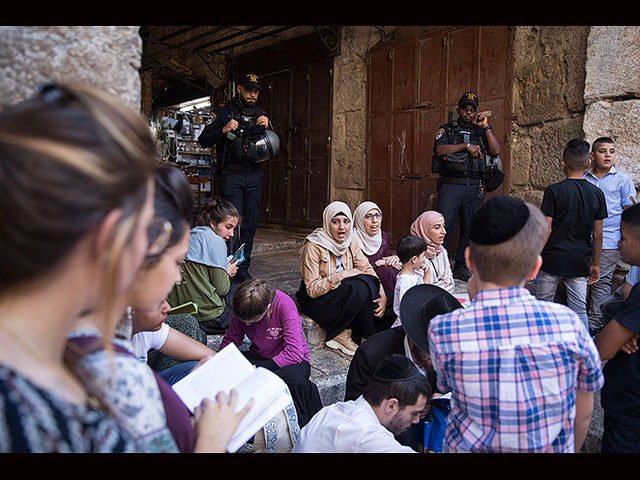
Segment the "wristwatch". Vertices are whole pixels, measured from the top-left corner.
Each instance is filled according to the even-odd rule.
[[[493,128],[489,125],[485,126],[487,127],[484,127],[483,131],[486,131],[491,129]]]

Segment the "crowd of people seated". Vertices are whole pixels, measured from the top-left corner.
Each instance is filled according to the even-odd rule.
[[[47,84],[33,98],[0,112],[0,182],[5,199],[0,208],[0,415],[2,452],[223,452],[254,401],[239,405],[238,391],[222,392],[190,411],[172,387],[225,348],[250,343],[242,354],[253,366],[269,370],[284,382],[290,405],[259,429],[246,444],[250,451],[306,453],[461,452],[579,452],[584,442],[594,406],[594,392],[601,390],[605,416],[603,452],[631,452],[640,450],[639,379],[636,374],[640,292],[636,275],[640,260],[640,209],[624,175],[611,166],[611,139],[567,143],[561,165],[568,178],[546,188],[541,208],[514,197],[497,195],[487,199],[470,220],[465,262],[472,274],[462,295],[456,286],[445,245],[445,217],[435,210],[421,213],[392,249],[383,225],[383,212],[375,202],[365,201],[352,210],[345,202],[333,201],[323,211],[322,224],[306,237],[299,251],[300,287],[292,297],[258,277],[236,282],[237,263],[227,246],[242,218],[232,204],[215,196],[207,202],[192,229],[193,194],[181,170],[158,162],[146,122],[111,96],[85,85]],[[326,335],[325,346],[350,359],[344,400],[325,406],[311,377],[312,361],[301,323],[301,313],[319,325]],[[611,271],[620,259],[633,267],[620,291],[611,293]],[[160,352],[174,362],[161,370],[148,360],[152,351]],[[192,301],[197,307],[192,314],[175,316],[170,309]],[[437,426],[433,412],[446,404],[444,420]],[[215,350],[206,339],[213,334],[223,337]],[[567,301],[556,298],[559,284],[566,285]],[[624,185],[624,193],[614,195],[612,185]]]

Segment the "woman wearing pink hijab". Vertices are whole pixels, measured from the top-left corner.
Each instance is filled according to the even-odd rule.
[[[444,217],[441,213],[430,210],[421,214],[413,223],[410,228],[410,233],[421,238],[426,242],[428,247],[425,255],[427,259],[426,265],[429,267],[429,283],[440,287],[453,294],[455,286],[447,251],[443,245],[444,238],[446,234]]]

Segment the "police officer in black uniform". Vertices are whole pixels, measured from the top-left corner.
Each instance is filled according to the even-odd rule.
[[[498,156],[501,147],[493,133],[486,116],[478,113],[479,98],[475,92],[465,92],[460,99],[458,106],[458,119],[441,126],[436,133],[434,148],[434,171],[440,174],[438,192],[437,210],[444,215],[446,234],[444,242],[445,248],[458,214],[460,218],[460,233],[453,271],[454,278],[468,281],[471,275],[464,260],[464,251],[469,242],[468,235],[468,225],[473,214],[482,205],[485,193],[484,181],[487,166],[486,161],[487,155]]]
[[[216,146],[217,160],[216,171],[219,181],[221,197],[228,200],[235,205],[241,216],[240,234],[234,236],[233,252],[244,242],[245,261],[239,265],[235,278],[239,283],[251,277],[248,271],[251,261],[251,252],[259,218],[263,172],[259,164],[247,154],[247,140],[267,129],[271,130],[271,125],[265,111],[257,105],[258,96],[262,88],[258,76],[252,72],[241,75],[237,85],[237,93],[231,101],[219,104],[212,111],[212,119],[203,130],[197,140],[204,147]]]

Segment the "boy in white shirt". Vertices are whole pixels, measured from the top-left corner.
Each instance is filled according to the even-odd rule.
[[[427,248],[427,244],[422,238],[412,235],[406,235],[399,240],[397,247],[397,254],[403,266],[397,277],[394,295],[393,308],[397,318],[392,327],[401,326],[400,307],[402,297],[406,291],[413,287],[427,282],[429,277],[425,254]]]
[[[166,299],[155,311],[146,311],[132,308],[132,332],[131,347],[136,357],[143,363],[147,363],[149,350],[155,349],[170,357],[182,362],[159,373],[169,384],[173,384],[186,375],[201,361],[207,359],[216,353],[213,349],[169,326],[164,322],[171,308]]]

